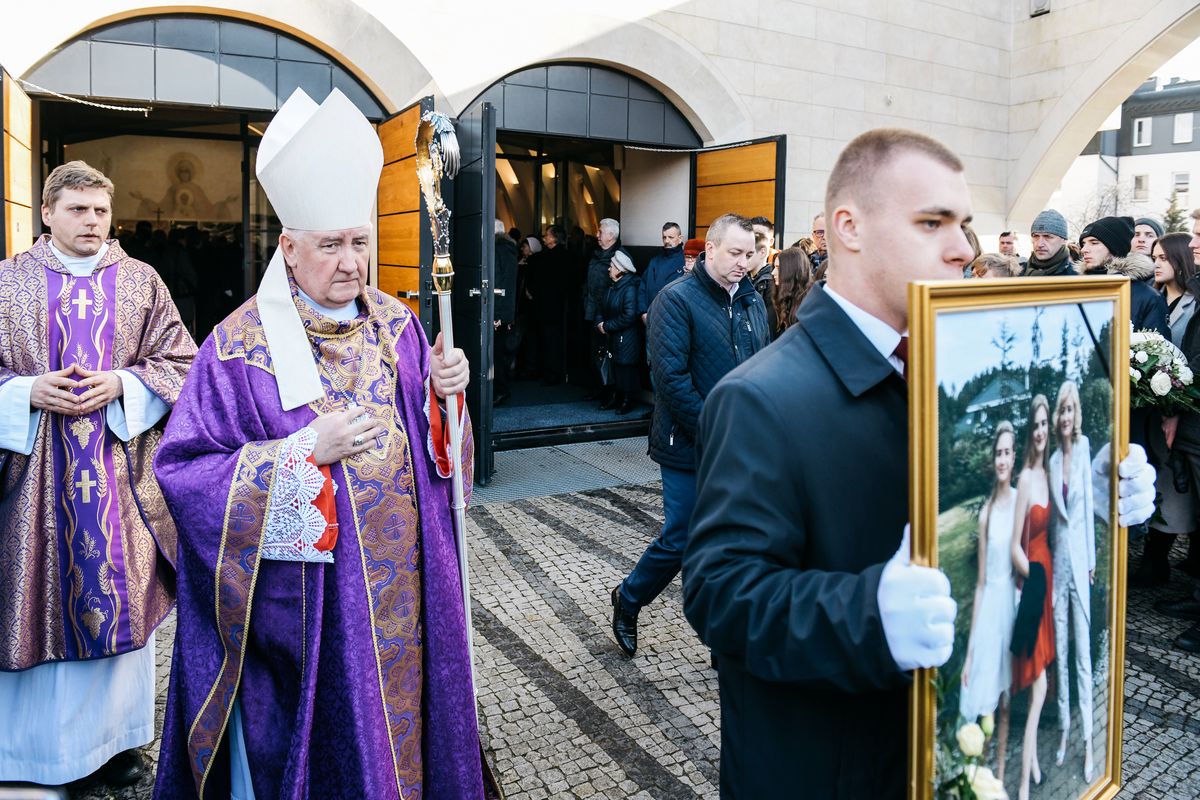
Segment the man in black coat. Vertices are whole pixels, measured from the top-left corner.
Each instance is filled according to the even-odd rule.
[[[563,228],[553,224],[545,231],[543,251],[530,258],[532,268],[527,289],[531,295],[538,342],[539,362],[543,383],[549,385],[561,384],[565,371],[564,355],[565,322],[572,267]]]
[[[707,231],[704,257],[691,271],[659,292],[648,314],[649,353],[656,392],[649,441],[649,456],[660,464],[663,486],[664,523],[658,537],[650,544],[631,573],[611,593],[614,635],[623,652],[632,657],[637,647],[637,617],[641,608],[655,599],[679,571],[696,494],[694,443],[697,422],[708,393],[724,375],[767,345],[769,337],[763,303],[746,275],[748,260],[754,249],[753,231],[748,219],[729,213],[715,220]]]
[[[493,361],[494,367],[493,404],[500,405],[509,395],[509,382],[513,354],[510,350],[509,341],[516,314],[517,294],[517,245],[507,234],[502,220],[496,219],[494,224],[495,238],[495,267],[494,272],[495,288],[504,292],[495,296],[494,309]]]
[[[915,132],[886,129],[865,133],[847,145],[830,175],[826,198],[831,263],[826,284],[815,287],[801,306],[796,324],[761,354],[732,371],[708,396],[697,430],[697,500],[683,565],[684,611],[701,638],[717,655],[722,715],[721,793],[724,798],[904,798],[906,782],[907,694],[913,668],[941,666],[952,653],[955,607],[943,572],[909,564],[907,392],[907,285],[915,279],[959,278],[974,254],[962,229],[971,219],[970,196],[959,159],[938,142]]]

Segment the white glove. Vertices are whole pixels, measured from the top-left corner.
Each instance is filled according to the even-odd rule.
[[[1156,471],[1148,462],[1144,449],[1139,444],[1131,444],[1128,456],[1118,465],[1118,521],[1121,526],[1128,527],[1143,523],[1153,515],[1155,509],[1156,493],[1155,485]],[[1110,461],[1110,444],[1106,443],[1099,451],[1093,460],[1093,488],[1096,513],[1108,522]]]
[[[946,575],[935,568],[910,565],[910,527],[906,525],[900,547],[884,567],[877,590],[877,601],[888,647],[895,663],[903,671],[926,667],[939,667],[949,659],[953,648],[956,604],[950,595],[951,586]]]

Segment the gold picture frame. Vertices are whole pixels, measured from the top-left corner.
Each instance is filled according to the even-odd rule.
[[[1107,441],[1111,458],[1108,473],[1107,520],[1116,521],[1117,465],[1128,449],[1130,290],[1128,278],[1106,277],[988,279],[984,280],[914,282],[909,289],[910,346],[909,351],[909,417],[910,503],[913,563],[943,568],[951,579],[952,593],[959,605],[955,639],[955,652],[942,670],[917,670],[910,696],[908,792],[909,800],[933,800],[946,795],[944,782],[957,775],[985,778],[978,765],[989,769],[988,750],[994,750],[996,772],[1006,773],[1002,785],[1008,797],[1016,798],[1025,765],[1024,748],[1019,752],[1016,771],[1002,770],[999,764],[1012,762],[1002,753],[999,742],[1011,743],[1020,729],[1014,721],[1006,737],[988,735],[980,756],[975,757],[975,766],[964,767],[959,759],[963,753],[976,751],[976,744],[962,745],[956,736],[957,756],[946,741],[946,723],[955,713],[953,729],[961,732],[968,706],[962,673],[967,671],[984,675],[976,680],[975,695],[1002,687],[995,711],[1006,721],[1017,714],[1022,697],[1034,698],[1038,680],[1044,693],[1052,672],[1057,672],[1057,662],[1044,663],[1044,655],[1017,657],[1008,654],[1008,642],[1001,647],[995,643],[1004,622],[995,623],[990,633],[981,623],[977,640],[973,609],[964,606],[965,580],[970,573],[952,559],[940,564],[940,548],[959,554],[956,560],[970,562],[970,540],[964,536],[968,521],[982,532],[995,516],[997,532],[1016,523],[1017,490],[1005,487],[1018,484],[1017,469],[1033,468],[1025,487],[1032,487],[1045,476],[1045,487],[1049,493],[1043,513],[1048,520],[1055,512],[1051,475],[1069,472],[1069,480],[1076,480],[1068,444],[1065,456],[1057,452],[1059,469],[1055,474],[1047,464],[1054,464],[1050,449],[1063,447],[1061,435],[1088,447],[1088,437],[1071,439],[1068,428],[1056,432],[1052,420],[1060,421],[1059,410],[1072,419],[1088,417],[1087,398],[1103,398],[1103,387],[1096,375],[1106,368],[1111,390],[1109,429],[1094,423],[1093,431],[1110,431],[1108,438],[1097,441],[1090,454],[1093,459]],[[1121,780],[1120,770],[1123,691],[1124,626],[1126,554],[1123,528],[1096,520],[1095,531],[1103,524],[1106,538],[1102,543],[1098,532],[1094,534],[1095,546],[1091,553],[1095,583],[1103,588],[1084,590],[1088,619],[1088,645],[1083,651],[1107,653],[1107,660],[1097,657],[1098,668],[1107,670],[1099,678],[1107,688],[1107,696],[1092,693],[1093,725],[1106,721],[1103,732],[1097,731],[1092,746],[1094,762],[1092,780],[1085,780],[1086,763],[1080,758],[1068,768],[1082,775],[1073,782],[1055,773],[1065,768],[1057,765],[1060,725],[1052,725],[1047,716],[1054,717],[1057,699],[1043,695],[1041,732],[1054,754],[1040,762],[1042,781],[1057,776],[1058,784],[1043,783],[1036,792],[1031,784],[1030,797],[1067,798],[1071,800],[1106,800],[1117,795]],[[1032,318],[1033,328],[1024,327],[1030,339],[1031,365],[1024,374],[1024,392],[1020,388],[1020,369],[1004,362],[1009,352],[1003,350],[999,367],[988,368],[995,326],[1014,319],[1018,330]],[[1026,553],[1027,535],[1042,540],[1036,559],[1030,542],[1024,569],[1029,573],[1033,560],[1043,561],[1049,533],[1042,539],[1039,530],[1048,530],[1049,522],[1041,523],[1038,533],[1034,534],[1032,493],[1041,489],[1026,489],[1022,507],[1029,510],[1020,524],[1024,530],[1010,534],[1010,558],[1014,558],[1017,548]],[[1062,330],[1048,331],[1053,350],[1062,350],[1053,357],[1061,361],[1060,384],[1054,396],[1046,397],[1038,388],[1051,382],[1052,363],[1044,367],[1036,343],[1048,337],[1038,334],[1040,320],[1062,320]],[[974,452],[973,460],[962,464],[985,465],[990,469],[988,494],[974,496],[975,506],[966,501],[953,505],[954,497],[977,490],[979,483],[959,487],[961,477],[980,470],[958,470],[960,452]],[[982,399],[973,405],[963,405],[968,383],[949,384],[958,393],[952,396],[941,382],[952,376],[973,375],[972,391],[990,381],[989,390],[998,382],[1003,389],[1006,381],[1016,390],[988,392],[991,406]],[[1025,627],[1025,643],[1032,649],[1029,630],[1036,631],[1034,643],[1043,642],[1045,613],[1038,609],[1050,609],[1053,589],[1043,584],[1044,596],[1035,588],[1030,591],[1030,604],[1038,614],[1032,628]],[[970,582],[976,593],[969,595],[972,606],[992,579],[991,572],[985,579],[978,565],[989,558],[981,546],[989,543],[987,534],[977,532],[974,539],[976,579]],[[1095,686],[1098,680],[1085,681],[1078,676],[1092,673],[1090,662],[1085,670],[1079,667],[1079,648],[1074,648],[1068,683],[1079,688],[1067,714],[1068,721],[1084,704],[1078,698],[1084,685]],[[1013,682],[1003,683],[1003,666],[993,670],[987,664],[1011,662],[1011,675],[1021,674],[1023,681],[1029,672],[1040,670],[1029,689],[1015,693]],[[1039,415],[1048,418],[1044,438],[1037,439],[1030,432],[1024,448],[1032,462],[1021,465],[1018,456],[1023,434],[1020,424],[1028,431],[1040,427]],[[963,415],[951,430],[939,416],[939,400],[949,414],[951,409],[974,408],[972,414]],[[973,653],[971,663],[965,662],[972,645],[988,640],[988,652],[1001,654],[993,660]],[[939,461],[943,444],[956,448],[947,459],[945,487],[939,484]],[[1010,422],[1012,437],[1003,436],[1011,431],[1001,429],[1001,420],[1021,415],[1012,410],[1024,402],[1029,410],[1019,423]],[[1073,328],[1068,315],[1078,314],[1089,336],[1081,337]],[[982,454],[977,445],[988,426],[988,414],[992,415],[991,430]],[[1097,594],[1104,595],[1105,616],[1093,613]],[[1033,719],[1035,753],[1042,753],[1047,745],[1037,746],[1038,721]],[[1012,333],[998,335],[996,349],[1016,344],[1004,337]],[[1059,585],[1073,588],[1079,579],[1071,573]],[[1092,420],[1106,404],[1096,399],[1092,404]],[[1076,381],[1094,391],[1084,391],[1085,402],[1081,403]],[[1075,411],[1071,410],[1069,383],[1075,388]],[[1101,561],[1097,559],[1102,544],[1107,567],[1101,571]],[[952,710],[950,699],[957,683],[957,708]],[[1047,399],[1048,407],[1044,413],[1038,410],[1039,399]],[[1071,725],[1076,742],[1080,739],[1080,725]],[[1026,723],[1031,715],[1034,702],[1027,700]],[[1066,525],[1072,532],[1079,514],[1075,514]],[[1096,621],[1103,619],[1108,625],[1097,633]],[[965,614],[968,627],[965,640],[961,628]],[[1097,319],[1108,319],[1108,326],[1094,326]],[[966,509],[979,508],[974,519],[968,516]],[[1013,568],[1015,590],[1021,575]],[[946,700],[942,709],[938,705],[939,691]],[[1105,749],[1100,759],[1097,746],[1102,741]],[[1003,539],[996,535],[995,546],[1002,547]],[[952,534],[958,535],[957,549],[950,549],[955,542]],[[941,442],[939,431],[950,431]],[[1045,596],[1045,606],[1033,598]],[[978,734],[971,730],[972,741],[978,741]],[[1079,437],[1079,423],[1075,423],[1075,437]],[[1072,508],[1064,498],[1062,509]],[[945,531],[945,541],[940,540],[939,531]],[[1062,603],[1064,610],[1070,609],[1069,601]],[[1071,745],[1084,752],[1085,745]],[[1088,517],[1098,520],[1100,511]],[[1015,739],[1019,748],[1026,741]],[[1012,636],[1012,625],[1008,626],[1009,640]],[[1063,497],[1069,495],[1064,482]],[[956,334],[965,341],[954,342]],[[988,729],[985,720],[979,730]],[[969,336],[979,337],[973,344]],[[1110,318],[1104,309],[1112,309]],[[944,496],[948,507],[942,508]]]

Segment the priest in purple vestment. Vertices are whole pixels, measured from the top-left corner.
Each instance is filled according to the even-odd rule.
[[[463,599],[450,510],[450,458],[471,464],[469,427],[464,423],[463,453],[448,453],[438,400],[465,388],[468,368],[461,351],[430,348],[418,320],[403,304],[365,285],[371,247],[371,216],[384,156],[377,133],[352,103],[337,89],[319,106],[298,90],[274,117],[258,151],[257,173],[285,230],[257,294],[220,324],[202,346],[173,414],[154,466],[179,529],[178,628],[155,795],[160,798],[346,798],[475,800],[485,794]]]
[[[135,749],[154,739],[154,631],[173,605],[176,532],[151,468],[161,434],[160,422],[177,398],[196,349],[164,284],[151,266],[129,257],[116,241],[104,241],[111,222],[113,184],[106,176],[79,160],[53,169],[43,187],[42,221],[51,230],[28,250],[0,264],[0,780],[56,785],[79,779],[102,767],[99,778],[115,786],[134,783],[144,769]]]

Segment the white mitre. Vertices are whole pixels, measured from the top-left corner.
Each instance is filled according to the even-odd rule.
[[[345,230],[371,224],[383,161],[383,149],[374,127],[348,98],[335,88],[320,106],[298,88],[275,115],[263,137],[257,153],[256,174],[284,228],[315,231]],[[324,396],[313,353],[291,295],[282,248],[277,248],[259,287],[257,302],[283,408],[286,412]]]

